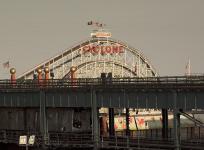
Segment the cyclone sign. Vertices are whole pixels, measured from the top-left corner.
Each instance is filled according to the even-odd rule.
[[[89,53],[94,54],[103,54],[101,55],[108,54],[117,54],[124,53],[124,49],[123,46],[119,45],[108,45],[110,46],[104,45],[106,46],[98,45],[87,45],[82,48],[82,53],[85,54]]]

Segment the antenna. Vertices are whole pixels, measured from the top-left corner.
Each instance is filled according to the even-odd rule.
[[[186,69],[186,76],[190,76],[191,74],[191,68],[190,59],[188,59],[188,62],[185,69]]]

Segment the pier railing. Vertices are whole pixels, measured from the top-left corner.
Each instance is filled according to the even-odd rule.
[[[0,143],[10,143],[17,144],[18,146],[19,140],[19,136],[24,135],[35,135],[36,137],[34,145],[31,146],[36,147],[41,147],[45,142],[47,147],[63,147],[84,148],[90,148],[94,146],[95,142],[94,135],[90,132],[49,132],[48,135],[47,141],[41,137],[43,136],[38,132],[34,132],[30,131],[29,132],[17,130],[0,130]],[[153,135],[150,137],[145,134],[141,133],[144,132],[139,130],[135,136],[124,136],[126,135],[120,136],[118,135],[114,136],[102,136],[98,139],[100,139],[97,144],[99,148],[120,148],[127,149],[134,148],[143,149],[147,148],[154,149],[171,149],[175,147],[173,137],[166,138],[162,138],[158,136]],[[186,149],[203,149],[204,143],[204,136],[198,135],[197,134],[201,134],[200,132],[196,132],[196,129],[185,128],[185,131],[191,130],[193,133],[190,137],[186,137],[181,139],[181,148]],[[152,129],[152,131],[148,130],[145,131],[147,132],[159,132],[159,130]],[[199,131],[204,131],[203,129],[199,127]]]
[[[75,88],[88,87],[86,88],[93,87],[98,88],[102,87],[111,88],[130,87],[139,88],[143,87],[144,88],[175,88],[173,87],[191,88],[204,87],[204,76],[173,76],[171,77],[157,77],[137,78],[139,77],[131,78],[82,78],[78,78],[73,80],[67,79],[61,79],[37,80],[32,79],[22,80],[18,79],[14,82],[9,80],[0,80],[0,90],[5,89],[31,89],[36,88],[34,89],[41,88]]]

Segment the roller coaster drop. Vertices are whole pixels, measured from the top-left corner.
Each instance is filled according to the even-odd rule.
[[[148,77],[157,76],[158,74],[154,68],[143,54],[138,50],[130,46],[123,42],[106,37],[97,35],[99,36],[93,36],[89,39],[80,43],[77,45],[70,48],[66,50],[60,54],[38,65],[32,69],[19,76],[19,78],[32,79],[34,74],[37,72],[37,69],[47,66],[51,69],[50,70],[54,75],[56,79],[69,78],[70,74],[70,68],[73,66],[77,68],[76,75],[77,73],[77,78],[95,78],[100,77],[101,73],[105,73],[112,72],[113,77]],[[101,33],[106,31],[100,31]],[[98,32],[98,30],[93,32]]]

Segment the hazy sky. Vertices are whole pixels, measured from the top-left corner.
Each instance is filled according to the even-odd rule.
[[[90,20],[98,21],[107,24],[107,28],[112,32],[113,38],[121,40],[138,49],[140,49],[158,71],[160,75],[183,75],[185,72],[185,67],[190,57],[192,72],[197,73],[204,73],[204,0],[99,0],[24,0],[0,0],[0,78],[9,78],[8,70],[3,68],[1,64],[8,60],[11,62],[11,66],[17,68],[17,76],[43,61],[89,37],[92,28],[85,24]]]

